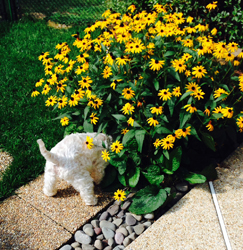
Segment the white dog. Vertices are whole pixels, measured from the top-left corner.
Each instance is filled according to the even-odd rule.
[[[97,184],[99,184],[104,176],[105,169],[108,163],[103,160],[100,153],[105,149],[101,146],[103,141],[107,149],[112,144],[112,137],[101,133],[100,134],[94,133],[75,133],[67,136],[49,151],[45,147],[44,143],[41,139],[37,140],[41,154],[43,155],[46,160],[44,179],[44,193],[48,196],[53,196],[57,193],[56,182],[58,177],[65,180],[73,186],[80,194],[87,205],[93,205],[97,204],[97,199],[93,191],[94,186],[93,181]],[[86,139],[89,135],[93,140],[94,145],[92,149],[87,149]]]

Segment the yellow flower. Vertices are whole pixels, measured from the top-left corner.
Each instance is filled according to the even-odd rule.
[[[130,131],[126,128],[124,129],[122,129],[121,134],[125,135],[128,131],[129,132]]]
[[[54,106],[55,103],[57,103],[57,97],[55,96],[50,96],[46,102],[46,106]]]
[[[72,94],[70,99],[69,102],[70,107],[78,105],[78,102],[80,98],[75,94]]]
[[[201,90],[198,91],[194,93],[193,92],[193,96],[199,100],[202,99],[204,99],[203,95],[205,95],[205,93]]]
[[[186,70],[185,73],[186,77],[189,77],[191,74],[192,73],[188,70]]]
[[[154,127],[160,123],[154,118],[156,117],[150,117],[152,118],[148,118],[147,121],[150,126],[152,126],[153,124]]]
[[[211,10],[216,8],[217,6],[217,1],[212,2],[214,3],[210,3],[206,6],[207,10],[208,8],[210,12]]]
[[[35,86],[38,87],[43,86],[41,85],[45,82],[43,78],[41,79],[37,82],[36,82]]]
[[[104,161],[105,159],[106,163],[109,159],[110,161],[109,153],[109,151],[108,153],[105,149],[103,152],[102,150],[102,157]]]
[[[112,69],[108,66],[107,65],[102,73],[104,79],[105,77],[105,79],[109,78],[110,75],[111,77],[112,73]]]
[[[210,116],[210,107],[208,105],[207,109],[205,109],[204,113],[208,116]]]
[[[121,152],[121,151],[123,148],[122,142],[121,144],[117,139],[116,142],[112,143],[111,148],[112,152],[116,151],[114,152],[118,153]]]
[[[243,129],[243,117],[239,117],[238,119],[237,117],[237,122],[236,123],[240,129]]]
[[[67,101],[68,99],[65,95],[63,96],[61,97],[63,98],[59,98],[58,101],[58,107],[59,109],[63,108],[67,105]]]
[[[213,95],[215,99],[218,98],[223,94],[229,95],[229,93],[225,90],[221,88],[219,88],[214,91],[214,95]],[[222,99],[224,100],[227,98]]]
[[[156,115],[162,114],[163,110],[163,107],[161,106],[157,106],[155,107],[151,107],[150,109],[152,114],[156,113]]]
[[[217,33],[217,30],[218,29],[214,28],[211,30],[211,33],[214,37]]]
[[[196,78],[201,78],[207,74],[207,73],[204,67],[202,66],[195,66],[197,67],[193,67],[192,70],[193,70],[192,74],[195,75]]]
[[[123,106],[122,110],[123,114],[127,114],[128,115],[133,113],[135,109],[135,108],[131,103],[127,103]]]
[[[161,140],[157,138],[155,142],[153,144],[156,148],[160,146],[162,142],[161,141]]]
[[[233,66],[239,66],[240,62],[238,60],[234,60],[233,64],[235,65]]]
[[[31,97],[35,97],[39,95],[41,93],[39,92],[35,89],[33,89],[33,93],[32,91]]]
[[[134,97],[135,93],[131,88],[132,87],[128,88],[124,88],[122,92],[122,94],[124,97],[124,98],[128,100]]]
[[[167,101],[167,100],[171,99],[172,94],[169,92],[169,88],[165,89],[159,90],[158,96],[160,96],[160,99],[163,99],[163,101]]]
[[[206,127],[210,132],[214,130],[214,128],[212,124],[212,123],[211,119],[208,124],[207,123]]]
[[[172,95],[176,96],[177,97],[181,96],[182,95],[180,89],[179,85],[178,87],[174,88],[173,89]]]
[[[126,198],[125,194],[126,196],[125,191],[119,190],[118,188],[117,192],[114,193],[114,197],[116,201],[117,200],[120,201],[118,200],[124,201],[125,197]]]
[[[63,126],[70,124],[69,123],[69,118],[68,117],[64,117],[62,118],[61,118],[60,122],[62,125]]]
[[[238,49],[238,44],[234,42],[232,42],[228,44],[227,47],[228,50],[233,53],[234,52]]]
[[[227,118],[232,118],[233,116],[233,108],[227,107],[225,108],[223,108],[222,111],[223,116]]]
[[[151,59],[150,64],[149,62],[150,68],[151,70],[156,71],[157,69],[157,71],[161,69],[162,67],[163,69],[164,61],[165,60],[159,60]]]
[[[91,124],[97,125],[95,124],[98,122],[99,118],[95,116],[98,115],[96,113],[92,113],[90,116],[91,120]]]
[[[194,104],[188,104],[183,107],[185,108],[187,112],[193,113],[197,111],[197,109]]]
[[[130,125],[133,126],[134,122],[134,118],[132,117],[130,117],[127,122],[129,126]]]
[[[168,150],[172,148],[173,148],[174,145],[172,140],[171,137],[167,136],[166,138],[161,139],[161,144],[162,148]]]
[[[186,21],[189,23],[191,23],[192,22],[194,18],[190,16],[189,16]]]
[[[172,64],[176,71],[180,71],[178,72],[181,73],[185,71],[186,69],[186,65],[184,63],[186,62],[182,59],[176,59],[172,61]]]
[[[191,126],[189,126],[186,128],[181,129],[181,136],[186,137],[188,135],[190,135],[191,130]]]
[[[89,138],[91,137],[89,136],[86,137],[86,142],[85,143],[88,149],[92,149],[93,145],[94,145],[93,142],[93,138]]]

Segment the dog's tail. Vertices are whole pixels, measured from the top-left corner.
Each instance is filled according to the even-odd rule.
[[[43,139],[38,139],[37,142],[39,144],[39,148],[41,153],[46,160],[51,162],[56,165],[59,165],[59,160],[57,155],[47,150],[43,141],[41,140]]]

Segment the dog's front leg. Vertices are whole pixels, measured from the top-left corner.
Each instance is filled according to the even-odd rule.
[[[79,192],[86,205],[96,205],[98,200],[97,198],[94,194],[94,187],[93,180],[90,175],[88,171],[87,171],[80,173],[80,175],[79,176],[78,174],[72,182],[73,187]]]

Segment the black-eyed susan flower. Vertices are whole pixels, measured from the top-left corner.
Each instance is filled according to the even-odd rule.
[[[197,109],[193,103],[192,104],[188,104],[183,107],[185,109],[186,109],[187,112],[193,113],[197,111]]]
[[[217,33],[217,30],[218,29],[214,28],[211,30],[211,33],[214,37]]]
[[[229,93],[225,90],[221,88],[219,88],[215,90],[213,95],[215,99],[218,98],[223,94],[229,95]],[[224,100],[226,99],[225,97]]]
[[[234,42],[232,42],[228,44],[227,47],[228,51],[232,52],[232,53],[236,51],[238,48],[238,44]]]
[[[241,61],[235,60],[233,62],[234,67],[235,66],[239,66],[240,62]]]
[[[212,125],[212,121],[210,120],[206,126],[206,127],[211,133],[214,129],[214,126]]]
[[[96,113],[92,113],[90,116],[91,120],[91,124],[97,125],[95,124],[97,123],[99,119],[96,115],[98,115]]]
[[[46,84],[43,89],[42,94],[46,95],[50,92],[51,88],[50,89],[49,85]]]
[[[153,144],[155,148],[158,148],[161,144],[161,140],[157,138],[155,142]]]
[[[237,126],[241,129],[243,129],[243,117],[242,116],[238,118],[237,118],[236,122]]]
[[[134,124],[134,118],[132,117],[130,117],[127,122],[129,126],[130,125],[133,126]]]
[[[110,86],[113,88],[114,91],[118,83],[122,81],[122,79],[117,79],[113,81]]]
[[[148,118],[147,121],[150,126],[154,126],[154,127],[159,124],[159,123],[156,118],[157,117],[150,117],[152,118]]]
[[[211,110],[210,112],[211,108],[209,105],[204,111],[204,113],[208,116],[210,116]]]
[[[157,71],[161,69],[161,67],[162,69],[165,62],[164,60],[159,60],[151,59],[150,64],[149,62],[150,68],[151,70],[156,71],[157,69]]]
[[[231,53],[225,53],[224,56],[224,58],[226,62],[231,61],[232,62],[234,60],[235,56]]]
[[[161,139],[161,145],[163,149],[168,150],[172,148],[173,148],[174,144],[170,137],[166,136],[168,137]]]
[[[130,131],[126,128],[124,129],[122,129],[121,134],[125,135],[128,131],[129,132]]]
[[[162,101],[166,101],[170,99],[171,99],[172,94],[169,90],[169,88],[165,89],[159,90],[158,97],[159,95],[160,99],[164,100]]]
[[[207,74],[207,73],[206,69],[202,66],[201,65],[199,66],[194,67],[193,66],[192,71],[193,69],[192,74],[195,75],[196,78],[201,78]]]
[[[123,114],[124,114],[128,115],[133,113],[135,111],[135,107],[130,103],[126,103],[122,108],[122,110]]]
[[[157,106],[155,107],[151,107],[150,110],[152,114],[156,113],[156,115],[159,115],[163,113],[163,107],[161,106]]]
[[[189,77],[191,75],[191,71],[190,70],[186,70],[185,73],[186,77]]]
[[[186,137],[186,136],[192,134],[190,133],[191,131],[191,126],[189,126],[186,128],[181,129],[181,136]]]
[[[182,42],[183,46],[187,47],[191,48],[189,47],[193,47],[193,40],[191,39],[185,39],[187,40],[182,40]]]
[[[214,3],[209,3],[206,7],[210,12],[211,10],[216,8],[217,6],[217,1],[212,2]]]
[[[194,98],[195,98],[199,99],[197,100],[204,99],[204,97],[205,93],[201,90],[199,90],[194,93],[193,94]]]
[[[121,152],[121,151],[123,148],[122,142],[121,144],[117,139],[116,141],[112,143],[111,148],[112,152],[116,151],[115,152],[117,153]]]
[[[70,99],[69,102],[68,101],[70,107],[78,105],[78,101],[81,99],[77,96],[79,95],[73,94],[72,94]]]
[[[89,137],[91,136],[86,136],[86,139],[85,144],[88,149],[92,149],[94,145],[93,142],[93,138]]]
[[[40,56],[37,58],[41,61],[47,57],[48,57],[49,53],[50,52],[42,52]]]
[[[108,78],[112,75],[112,71],[111,67],[107,66],[106,66],[103,72],[102,71],[103,78],[107,79]]]
[[[85,53],[81,54],[76,57],[78,62],[81,63],[85,63],[86,62],[86,58],[90,57],[89,56],[89,53],[88,55],[85,51]]]
[[[105,150],[102,151],[102,156],[103,160],[107,162],[109,159],[110,161],[109,152],[110,151]]]
[[[190,16],[188,16],[186,21],[187,23],[191,23],[192,22],[194,18]]]
[[[59,90],[63,93],[65,91],[65,87],[68,85],[61,83],[63,82],[59,82],[57,85],[57,93]]]
[[[69,118],[68,117],[65,117],[61,118],[60,122],[62,126],[65,126],[69,124]]]
[[[223,116],[227,118],[232,118],[233,116],[233,112],[234,114],[233,108],[229,107],[225,107],[227,108],[223,108],[222,111]]]
[[[120,65],[118,66],[123,65],[121,66],[126,65],[126,63],[130,60],[123,56],[120,57],[116,58],[116,61],[117,65]]]
[[[31,97],[35,97],[39,95],[41,93],[35,89],[33,89],[33,93],[32,91]]]
[[[181,94],[180,86],[173,88],[172,95],[178,97],[179,97],[183,94]]]
[[[37,82],[36,82],[35,86],[38,87],[42,86],[42,85],[45,81],[43,78],[41,79]]]
[[[118,200],[124,201],[124,200],[126,197],[125,191],[121,190],[118,189],[117,192],[114,193],[114,199],[118,201],[120,201]]]
[[[54,106],[57,102],[57,97],[55,96],[50,96],[46,102],[46,106]]]
[[[68,99],[65,95],[63,96],[62,97],[58,99],[58,107],[59,109],[64,108],[67,104],[68,102],[67,101]]]
[[[128,100],[133,98],[135,96],[135,92],[130,88],[132,87],[128,88],[125,88],[123,89],[122,94],[124,97],[124,98]]]
[[[77,89],[79,90],[75,90],[74,94],[75,92],[75,96],[76,94],[78,98],[81,99],[84,97],[85,93],[86,92],[82,90],[82,88]]]
[[[216,107],[212,112],[216,114],[222,114],[222,117],[220,118],[224,118],[223,115],[222,110],[224,109],[220,106],[218,107]]]
[[[172,61],[172,64],[176,71],[180,71],[178,72],[181,73],[185,71],[186,69],[185,61],[182,59],[176,59]]]

